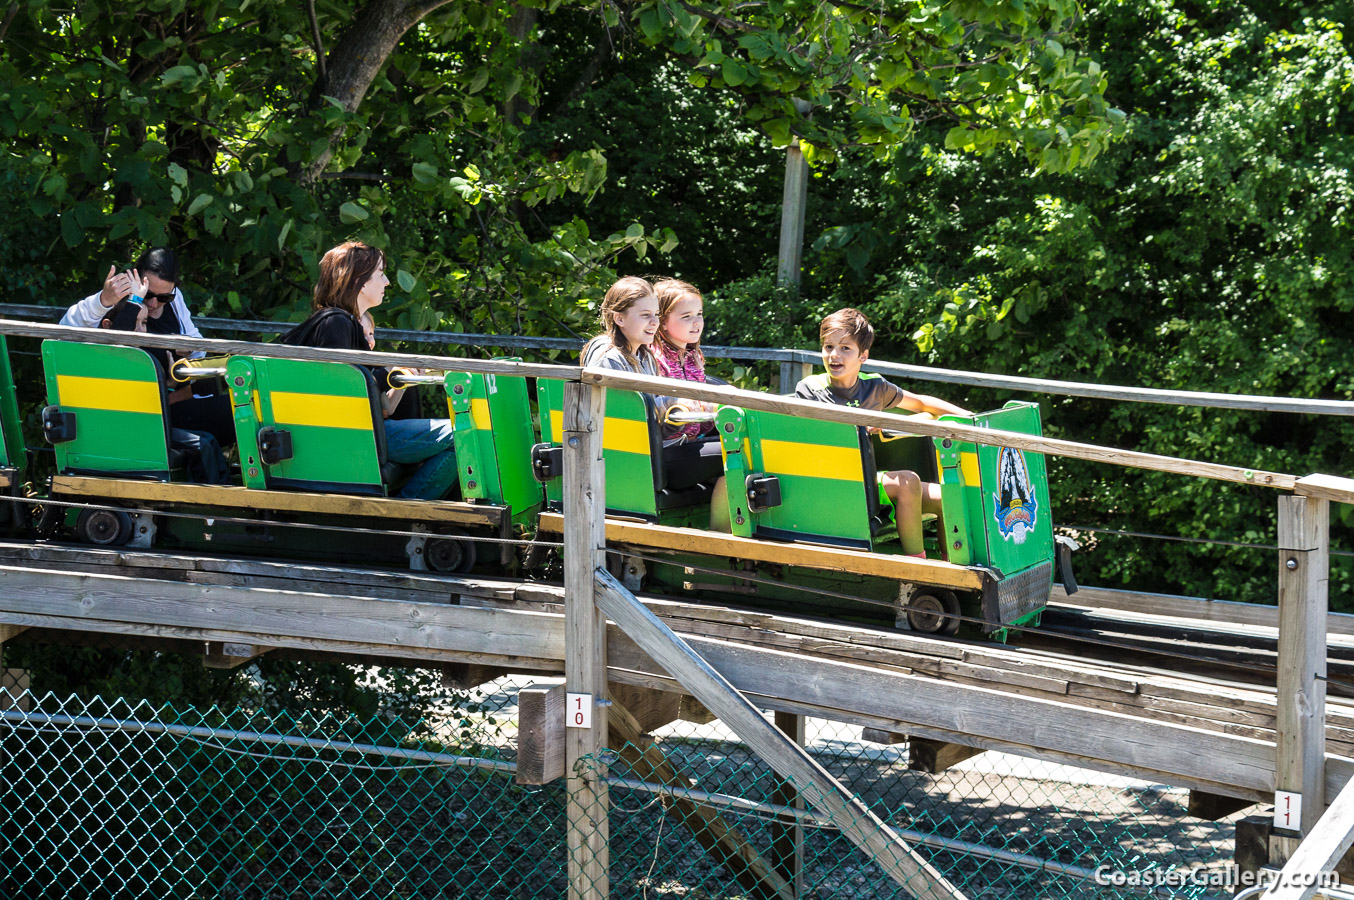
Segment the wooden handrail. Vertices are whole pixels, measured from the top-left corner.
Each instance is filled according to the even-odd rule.
[[[1300,479],[1292,475],[1104,447],[1032,435],[938,421],[927,421],[885,412],[877,412],[743,390],[725,386],[708,385],[589,367],[582,370],[582,380],[603,386],[720,403],[859,426],[881,428],[940,438],[947,438],[1137,468],[1289,490],[1296,490]],[[1323,478],[1321,488],[1325,495],[1343,492],[1354,503],[1354,480]],[[1348,491],[1332,481],[1348,482]]]

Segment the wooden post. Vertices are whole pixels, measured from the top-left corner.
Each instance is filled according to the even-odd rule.
[[[779,391],[781,395],[792,395],[799,381],[812,375],[814,371],[814,364],[810,362],[803,362],[793,361],[791,362],[782,362],[780,366]]]
[[[547,688],[538,687],[521,689],[518,694],[518,753],[515,783],[525,785],[543,785],[566,775],[565,754],[565,685],[560,684]]]
[[[1276,775],[1276,814],[1282,815],[1285,803],[1281,798],[1283,791],[1301,794],[1301,819],[1287,824],[1276,818],[1276,827],[1306,835],[1325,811],[1324,775],[1326,646],[1325,631],[1329,569],[1329,500],[1298,496],[1282,496],[1279,500],[1279,633],[1277,655]],[[1292,837],[1280,837],[1271,844],[1271,863],[1280,864],[1289,858],[1296,845]]]
[[[793,140],[787,150],[777,282],[780,286],[799,285],[801,278],[802,254],[808,174],[808,167],[797,140]],[[795,106],[801,115],[807,114],[811,104],[801,100],[794,100]]]
[[[569,853],[569,900],[605,900],[609,894],[609,798],[601,756],[608,745],[607,708],[597,702],[606,697],[606,618],[599,609],[595,597],[596,572],[604,567],[605,529],[605,487],[601,440],[606,389],[569,382],[564,389],[563,477],[565,586],[565,673],[567,694],[585,696],[566,705],[566,715],[572,718],[579,703],[588,704],[592,728],[566,728],[567,842]]]
[[[792,897],[803,897],[804,831],[801,822],[777,820],[771,827],[771,856],[778,871],[791,888]],[[806,720],[804,716],[777,710],[774,714],[775,725],[788,737],[801,747],[806,744]],[[804,809],[803,799],[792,783],[780,778],[772,797],[774,803],[799,809]]]

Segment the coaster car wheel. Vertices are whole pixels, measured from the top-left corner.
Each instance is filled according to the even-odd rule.
[[[475,542],[452,536],[444,536],[435,538],[430,537],[425,548],[427,565],[431,570],[446,573],[465,573],[473,568],[477,559],[477,551]]]
[[[949,591],[941,589],[930,589],[926,592],[915,594],[906,607],[907,622],[911,630],[925,634],[933,634],[949,636],[957,633],[960,623],[960,606],[957,596]]]
[[[80,540],[100,546],[120,546],[126,544],[132,536],[133,528],[131,516],[123,511],[85,509],[81,512],[77,520],[76,533]]]

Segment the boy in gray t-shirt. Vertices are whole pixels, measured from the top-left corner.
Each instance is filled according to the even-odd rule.
[[[861,365],[867,360],[875,333],[867,318],[856,309],[846,308],[828,315],[820,324],[820,337],[826,373],[805,378],[796,387],[795,394],[798,398],[877,411],[899,408],[915,413],[933,415],[968,415],[968,411],[932,396],[916,394],[900,388],[876,374],[860,374]],[[881,503],[893,504],[899,536],[904,552],[923,558],[922,516],[926,511],[941,515],[940,486],[922,481],[917,474],[908,469],[878,474]]]

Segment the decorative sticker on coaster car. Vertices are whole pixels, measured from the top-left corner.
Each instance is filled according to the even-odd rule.
[[[1036,525],[1038,507],[1025,458],[1021,451],[1010,448],[1002,447],[999,452],[997,469],[998,475],[998,491],[993,495],[996,522],[1003,539],[1021,545]]]

